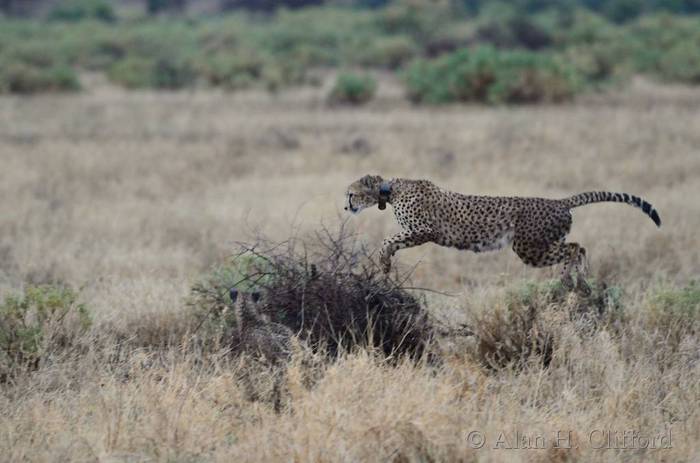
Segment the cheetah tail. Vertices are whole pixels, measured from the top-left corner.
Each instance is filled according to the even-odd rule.
[[[604,192],[600,191],[598,192],[587,192],[575,195],[562,201],[567,207],[572,208],[598,202],[622,202],[641,209],[647,215],[653,220],[657,227],[661,227],[661,220],[658,213],[650,203],[636,196],[625,193]]]

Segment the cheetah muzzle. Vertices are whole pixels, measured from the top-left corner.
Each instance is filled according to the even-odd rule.
[[[564,286],[570,289],[576,288],[585,293],[590,292],[584,278],[587,270],[586,250],[577,243],[566,242],[565,237],[570,232],[572,221],[570,209],[597,202],[621,202],[639,208],[660,227],[661,221],[657,211],[646,201],[636,196],[625,193],[601,192],[586,192],[563,199],[555,199],[520,197],[498,197],[466,195],[445,190],[426,180],[415,180],[398,178],[387,180],[378,175],[366,175],[353,183],[347,188],[345,209],[356,214],[376,204],[383,209],[387,203],[392,205],[395,216],[403,231],[385,239],[380,250],[380,263],[384,272],[388,273],[391,268],[391,257],[399,250],[431,242],[443,246],[476,252],[494,251],[510,245],[524,263],[538,268],[562,264],[561,278]],[[572,277],[572,271],[576,271],[576,283]]]

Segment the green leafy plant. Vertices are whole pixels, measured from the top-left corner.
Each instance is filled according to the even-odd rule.
[[[362,51],[358,59],[361,64],[368,66],[382,67],[389,69],[396,69],[401,67],[419,55],[420,50],[415,41],[408,36],[404,35],[397,35],[395,36],[383,37],[372,41],[367,48]]]
[[[686,336],[697,336],[700,331],[700,283],[692,282],[683,288],[665,287],[658,289],[649,302],[649,315],[645,320],[648,329],[658,334],[665,344],[669,344],[675,350]]]
[[[232,90],[247,88],[255,84],[265,74],[267,64],[265,59],[259,54],[252,51],[243,51],[236,53],[218,53],[203,62],[202,67],[209,82],[215,86],[220,86],[225,89]]]
[[[179,89],[192,84],[196,80],[196,75],[192,66],[187,60],[177,58],[159,57],[154,59],[132,56],[115,63],[109,71],[109,77],[112,81],[117,82],[129,88]]]
[[[8,295],[0,305],[0,380],[5,380],[16,372],[38,367],[41,362],[50,361],[52,357],[76,346],[81,335],[87,332],[92,322],[86,306],[78,302],[78,294],[66,286],[28,286],[22,295]]]
[[[108,22],[113,22],[116,18],[115,13],[110,3],[104,0],[61,0],[49,13],[48,18],[52,20],[67,21],[79,21],[89,19],[93,19]]]
[[[525,51],[500,51],[490,47],[480,47],[474,50],[464,49],[434,60],[415,62],[404,75],[409,98],[414,102],[435,104],[457,102],[476,102],[492,104],[510,104],[565,101],[572,98],[578,90],[576,79],[573,70],[551,56]]]
[[[328,98],[331,103],[358,105],[364,104],[372,99],[375,94],[377,85],[375,79],[368,75],[352,73],[340,73],[337,78],[335,84],[330,93]]]
[[[77,76],[74,70],[66,65],[55,65],[47,68],[43,68],[20,62],[11,62],[7,64],[0,64],[0,93],[30,94],[42,92],[56,92],[75,91],[81,88]]]
[[[659,63],[659,74],[666,80],[691,84],[700,84],[700,34],[698,40],[694,42],[690,41],[677,44],[661,57]]]

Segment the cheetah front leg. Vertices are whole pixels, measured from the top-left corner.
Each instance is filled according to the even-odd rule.
[[[384,273],[389,273],[391,266],[391,258],[398,250],[417,246],[433,240],[433,234],[428,231],[419,231],[417,232],[402,232],[385,239],[383,242],[379,258],[382,269]]]

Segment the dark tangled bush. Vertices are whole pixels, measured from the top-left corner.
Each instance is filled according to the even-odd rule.
[[[322,349],[331,355],[360,346],[374,347],[388,357],[405,354],[416,357],[422,356],[433,331],[426,312],[417,298],[394,277],[385,276],[368,251],[360,245],[341,227],[336,235],[326,230],[316,234],[312,242],[294,239],[281,243],[261,241],[253,245],[241,244],[239,252],[213,271],[192,289],[191,305],[202,318],[199,325],[213,327],[233,347],[247,351],[253,349],[274,357],[285,352],[290,337],[296,335],[315,350]]]

